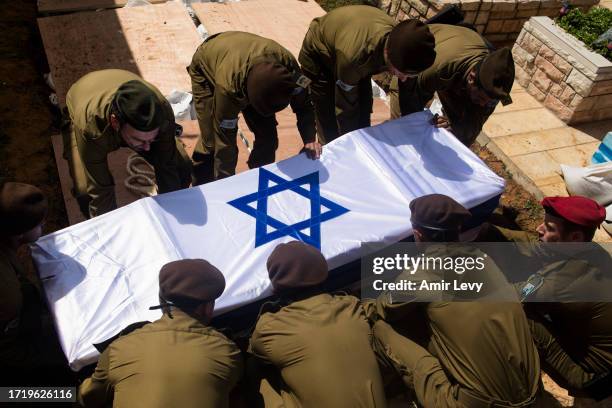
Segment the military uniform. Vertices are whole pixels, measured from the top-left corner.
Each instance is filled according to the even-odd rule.
[[[68,160],[74,185],[74,192],[85,215],[93,217],[111,211],[117,207],[113,178],[107,164],[107,155],[111,152],[127,146],[120,134],[111,127],[109,117],[111,104],[119,87],[129,81],[135,80],[140,81],[155,93],[164,111],[164,120],[156,140],[147,152],[138,152],[154,167],[159,192],[163,193],[188,187],[191,181],[191,164],[180,142],[175,138],[176,128],[173,111],[165,97],[153,86],[131,72],[113,69],[90,72],[72,85],[66,96],[67,118],[62,130],[64,146],[64,158]]]
[[[380,295],[375,304],[370,303],[368,313],[384,320],[395,328],[398,332],[383,324],[374,327],[377,351],[383,362],[383,366],[396,368],[409,388],[414,389],[419,402],[426,407],[478,407],[493,403],[503,406],[530,406],[534,401],[539,389],[539,364],[537,352],[531,337],[527,320],[520,304],[501,301],[496,299],[510,299],[508,291],[512,291],[501,272],[491,260],[487,258],[486,269],[478,276],[468,271],[461,278],[470,282],[484,282],[483,291],[472,299],[468,298],[453,302],[431,301],[435,296],[419,292],[406,294],[416,298],[411,302],[403,302],[404,298],[393,293]],[[463,251],[458,248],[430,247],[426,250],[426,257],[443,257],[468,256],[473,259],[485,255],[476,249],[466,247]],[[437,272],[420,270],[414,274],[400,275],[399,279],[408,279],[418,282],[423,278],[429,281],[436,280]],[[445,293],[441,298],[455,299],[473,294]],[[455,275],[442,277],[448,282],[459,277]]]
[[[94,374],[83,382],[79,390],[79,402],[86,407],[103,407],[112,402],[114,407],[145,407],[149,408],[162,407],[229,407],[228,394],[240,378],[242,365],[240,353],[236,345],[216,330],[203,324],[179,310],[172,310],[172,318],[166,314],[160,319],[117,339],[101,354]]]
[[[371,348],[371,330],[358,299],[351,296],[332,296],[328,294],[321,294],[294,302],[275,312],[264,313],[260,316],[250,341],[250,352],[264,362],[272,365],[278,369],[282,378],[280,393],[285,407],[385,407],[386,403],[382,382],[374,353]]]
[[[25,384],[31,381],[41,381],[52,382],[54,377],[60,377],[65,374],[63,370],[67,368],[67,364],[56,338],[50,319],[45,315],[43,305],[37,288],[25,278],[23,269],[18,260],[15,251],[0,243],[0,367],[11,372],[11,380],[15,381],[14,385]],[[49,377],[49,372],[55,373]]]
[[[209,37],[195,52],[191,64],[187,69],[191,78],[195,105],[202,137],[198,142],[194,153],[195,173],[199,183],[234,175],[238,154],[237,140],[238,122],[238,114],[242,111],[245,121],[255,136],[254,146],[248,160],[249,169],[274,162],[276,150],[278,146],[277,123],[274,115],[264,116],[251,106],[247,92],[247,76],[255,65],[266,62],[276,63],[286,68],[298,81],[301,74],[297,62],[290,52],[274,41],[257,35],[243,32],[226,32]],[[309,96],[304,87],[296,86],[295,93],[290,102],[297,119],[297,126],[304,144],[315,141],[314,114]]]
[[[383,72],[387,69],[384,57],[384,50],[388,35],[395,24],[394,20],[381,10],[370,6],[347,6],[335,9],[323,16],[313,20],[305,37],[298,59],[306,75],[313,80],[311,91],[316,113],[318,134],[322,142],[328,143],[344,133],[370,126],[370,116],[373,104],[371,81],[372,75]]]
[[[477,66],[488,55],[490,51],[485,41],[480,34],[468,28],[442,24],[431,24],[429,27],[435,38],[436,59],[433,65],[420,74],[417,79],[410,79],[403,83],[394,78],[391,87],[391,117],[395,118],[423,110],[430,99],[431,101],[436,91],[443,106],[445,115],[449,118],[454,135],[465,144],[469,146],[479,134],[483,125],[496,107],[481,107],[472,102],[466,88],[466,82],[469,72]]]
[[[550,259],[534,276],[525,281],[516,284],[518,291],[525,291],[524,308],[530,320],[531,331],[539,353],[543,368],[558,384],[569,389],[572,395],[589,396],[589,383],[597,377],[612,374],[612,303],[601,302],[584,302],[589,299],[608,299],[612,290],[612,275],[609,270],[610,256],[605,250],[594,248],[588,249],[584,252],[570,255],[565,247],[563,254],[556,254],[560,260]],[[538,255],[537,261],[542,261],[542,255]]]

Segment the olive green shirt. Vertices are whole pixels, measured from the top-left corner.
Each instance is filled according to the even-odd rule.
[[[374,353],[371,347],[372,337],[371,330],[358,299],[351,296],[332,296],[328,294],[322,294],[294,302],[275,313],[265,313],[260,316],[250,341],[250,353],[279,369],[285,387],[281,394],[285,407],[385,407],[386,403],[382,380]]]
[[[108,69],[89,73],[81,78],[71,86],[66,97],[66,103],[72,124],[72,129],[87,178],[87,193],[90,197],[90,216],[96,216],[117,208],[113,178],[107,163],[107,155],[111,152],[127,146],[120,134],[110,126],[110,106],[117,90],[124,83],[133,80],[139,80],[149,87],[158,97],[164,109],[166,120],[161,126],[158,136],[148,152],[139,152],[146,160],[154,166],[159,193],[163,193],[180,189],[181,185],[177,168],[179,153],[176,147],[174,115],[170,104],[157,88],[131,72],[117,69]]]
[[[474,31],[465,27],[442,24],[432,24],[428,26],[435,39],[436,58],[433,64],[418,76],[418,86],[424,91],[432,94],[437,91],[456,91],[465,87],[468,74],[473,68],[489,54],[489,50],[481,35]]]
[[[225,129],[237,129],[238,114],[249,105],[247,90],[247,76],[254,65],[264,62],[272,62],[280,64],[293,74],[296,80],[302,75],[300,68],[294,56],[286,49],[275,41],[250,33],[235,31],[231,31],[218,34],[211,37],[200,46],[193,56],[192,62],[187,69],[193,81],[202,75],[214,88],[214,112],[203,114],[211,114],[214,118],[214,131],[220,133]],[[315,140],[314,114],[307,90],[296,86],[296,93],[291,99],[290,104],[297,118],[297,127],[303,142],[308,143]]]
[[[239,349],[235,344],[213,328],[206,326],[179,310],[173,309],[171,319],[167,314],[158,320],[113,341],[101,355],[94,374],[83,382],[79,389],[79,402],[86,407],[104,407],[111,403],[114,407],[145,408],[156,408],[179,407],[183,408],[228,407],[229,394],[241,376],[243,365]]]
[[[341,86],[345,92],[356,91],[357,84],[363,79],[386,70],[386,65],[384,57],[384,50],[388,35],[395,24],[392,18],[376,7],[359,5],[340,7],[333,10],[321,17],[314,19],[304,41],[300,55],[300,62],[304,69],[315,74],[319,73],[318,63],[322,64],[335,75],[335,79],[341,82]]]
[[[456,406],[454,391],[458,386],[469,389],[481,397],[517,403],[527,400],[537,392],[539,381],[539,362],[537,352],[531,336],[527,319],[520,303],[504,300],[515,298],[514,292],[493,260],[476,248],[444,247],[433,245],[426,248],[425,257],[467,256],[473,259],[480,257],[485,258],[483,270],[467,271],[460,275],[451,271],[441,274],[436,270],[418,270],[413,274],[404,271],[397,279],[419,280],[424,277],[429,282],[442,278],[447,282],[457,279],[463,282],[484,282],[483,290],[477,295],[455,293],[454,299],[463,298],[464,301],[429,301],[428,298],[443,297],[449,294],[414,291],[414,301],[393,303],[393,293],[381,295],[376,302],[377,314],[391,325],[400,327],[409,335],[416,333],[417,321],[425,318],[427,327],[417,340],[427,346],[429,352],[421,351],[399,363],[414,368],[414,384],[416,392],[424,406]]]

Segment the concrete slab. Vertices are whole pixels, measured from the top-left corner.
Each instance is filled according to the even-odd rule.
[[[592,155],[597,149],[600,143],[598,140],[594,142],[558,149],[549,150],[548,153],[557,163],[562,164],[579,167],[589,166]]]
[[[569,127],[561,128],[548,129],[540,131],[508,135],[495,138],[495,142],[501,150],[502,150],[509,156],[513,156],[555,149],[593,142],[593,138],[580,130]]]
[[[561,181],[559,164],[546,152],[536,152],[512,157],[512,161],[536,184],[551,184],[557,177],[560,182]]]
[[[544,107],[539,107],[541,108],[517,110],[509,112],[499,113],[493,113],[482,129],[491,138],[514,134],[530,132],[563,127],[564,123]]]

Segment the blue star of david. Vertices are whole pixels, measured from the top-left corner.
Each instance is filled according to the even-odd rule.
[[[228,202],[228,204],[256,219],[256,235],[255,248],[284,236],[289,236],[321,249],[321,223],[335,218],[348,212],[349,210],[321,196],[319,185],[319,171],[291,180],[287,180],[260,167],[259,172],[258,191],[233,200]],[[288,225],[267,214],[268,197],[286,190],[292,191],[310,200],[310,218],[292,225]],[[257,201],[257,208],[253,208],[248,204]],[[301,231],[310,229],[310,236]],[[274,231],[268,233],[268,226],[273,227]],[[309,190],[303,187],[305,183],[309,185]],[[322,205],[328,211],[321,212]],[[277,184],[270,187],[270,181]]]

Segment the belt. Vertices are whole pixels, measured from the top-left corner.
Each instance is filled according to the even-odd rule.
[[[458,401],[469,408],[523,408],[532,406],[535,402],[537,391],[529,398],[519,403],[512,403],[507,401],[503,401],[481,396],[472,391],[465,388],[459,388],[458,397]]]

